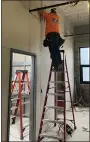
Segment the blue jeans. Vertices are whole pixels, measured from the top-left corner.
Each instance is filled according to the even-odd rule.
[[[46,37],[48,41],[48,45],[50,54],[51,55],[52,63],[52,64],[57,71],[58,69],[58,67],[61,62],[61,56],[59,48],[64,42],[64,40],[60,37],[59,33],[49,33]]]

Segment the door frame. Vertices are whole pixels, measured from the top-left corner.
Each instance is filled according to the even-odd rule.
[[[11,86],[12,72],[12,65],[13,53],[23,54],[25,55],[32,56],[33,58],[33,72],[32,70],[33,74],[33,78],[34,76],[32,83],[32,92],[30,96],[30,100],[32,100],[30,104],[30,109],[31,107],[30,112],[30,119],[29,117],[30,121],[30,124],[32,124],[29,128],[29,141],[35,141],[36,139],[36,55],[32,53],[28,52],[15,49],[12,49],[11,47],[10,52],[10,64],[9,79],[9,87],[8,102],[8,112],[7,123],[8,121],[7,126],[7,142],[9,142],[10,128],[10,107],[11,93]]]

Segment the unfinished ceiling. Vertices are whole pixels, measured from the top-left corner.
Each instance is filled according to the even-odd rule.
[[[83,1],[81,2],[80,2],[76,5],[74,6],[71,4],[63,6],[61,6],[58,8],[62,10],[62,11],[71,23],[75,26],[83,25],[88,24],[89,24],[89,2],[87,1]],[[57,4],[66,2],[64,0],[62,1],[56,1],[52,0],[54,1],[49,1],[49,3],[46,2],[48,1],[44,1],[44,5],[50,5],[50,3],[53,4]]]
[[[68,19],[74,26],[78,26],[82,25],[89,24],[89,5],[88,1],[81,1],[83,2],[79,2],[78,4],[74,6],[71,4],[63,6],[58,7],[58,9],[60,9],[65,15]],[[45,0],[43,1],[28,1],[30,2],[26,1],[23,1],[23,4],[29,9],[39,8],[39,7],[52,5],[57,4],[63,3],[67,1],[64,0],[60,1],[51,0],[53,1]]]
[[[75,6],[71,6],[73,5],[68,6],[64,6],[60,7],[60,8],[64,13],[73,25],[76,26],[80,25],[89,24],[89,3],[87,2],[80,2]]]

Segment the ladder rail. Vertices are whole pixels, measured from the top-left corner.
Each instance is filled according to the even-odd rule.
[[[66,142],[66,96],[65,83],[66,78],[65,77],[65,56],[63,51],[63,63],[64,75],[64,142]]]
[[[23,85],[22,87],[21,80],[21,74],[19,73],[18,72],[19,76],[19,95],[20,101],[19,99],[20,105],[20,138],[22,141],[23,137],[23,130],[22,117],[22,103],[21,92]]]
[[[14,89],[17,77],[17,74],[16,74],[13,82],[11,86],[11,96]]]
[[[27,84],[29,92],[29,96],[30,94],[30,85],[29,80],[27,72],[26,74]]]
[[[65,61],[67,74],[68,84],[70,85],[68,85],[70,92],[70,96],[71,104],[72,112],[74,123],[74,129],[76,129],[75,118],[74,113],[73,104],[71,92],[70,81],[69,80],[68,69],[66,59],[66,55],[65,57]]]
[[[40,136],[42,129],[43,121],[42,120],[44,119],[44,115],[46,108],[45,108],[47,101],[48,96],[47,93],[48,95],[49,85],[49,80],[50,82],[52,71],[51,73],[52,67],[52,62],[51,64],[50,71],[49,75],[48,84],[47,86],[45,99],[43,107],[43,111],[41,112],[43,112],[41,118],[40,127],[38,137],[38,141],[37,142],[41,141],[40,140]]]

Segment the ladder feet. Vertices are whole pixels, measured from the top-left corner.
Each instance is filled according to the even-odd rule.
[[[15,124],[15,119],[12,118],[12,124]]]
[[[23,140],[25,138],[22,136],[20,136],[20,139]]]

